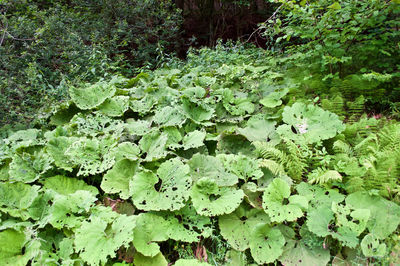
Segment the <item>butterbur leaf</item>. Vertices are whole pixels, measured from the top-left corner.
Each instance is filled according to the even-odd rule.
[[[98,195],[98,191],[96,187],[88,185],[82,180],[76,179],[76,178],[61,176],[62,175],[59,175],[48,178],[46,178],[43,182],[43,187],[46,189],[50,189],[58,193],[59,194],[67,196],[67,195],[72,194],[79,190],[85,190],[90,192],[94,195]]]
[[[200,123],[204,121],[210,120],[213,116],[214,112],[214,109],[209,106],[205,104],[199,103],[194,103],[185,98],[183,99],[182,100],[183,105],[182,107],[185,115],[189,118],[196,122]]]
[[[204,145],[203,141],[204,141],[206,134],[206,132],[202,131],[195,130],[195,131],[190,132],[185,136],[184,137],[182,141],[184,150],[187,150],[192,148],[196,148]]]
[[[120,143],[115,150],[115,155],[116,161],[120,161],[121,160],[126,159],[130,160],[135,161],[139,159],[140,150],[138,146],[135,144],[131,142],[122,142],[124,143]]]
[[[255,227],[250,237],[250,249],[253,259],[259,264],[272,263],[280,257],[283,252],[283,248],[286,242],[284,237],[280,230],[269,225],[262,225],[262,224]]]
[[[347,205],[340,205],[334,202],[332,205],[332,209],[336,216],[336,220],[337,220],[336,224],[341,227],[347,227],[350,231],[354,232],[358,236],[366,229],[367,223],[370,217],[370,209],[353,209]]]
[[[115,155],[112,151],[112,149],[116,144],[115,140],[111,138],[99,139],[95,139],[81,138],[70,145],[65,154],[69,156],[73,162],[75,164],[80,166],[79,170],[78,175],[86,176],[101,173],[107,170],[112,167],[115,161]]]
[[[27,240],[25,233],[15,231],[8,228],[7,230],[0,232],[0,265],[13,265],[22,266],[27,264],[30,258],[29,256],[23,255],[23,248]]]
[[[117,117],[121,116],[128,110],[129,106],[129,97],[127,96],[114,96],[114,97],[106,99],[100,106],[98,106],[99,111],[104,114],[111,117]]]
[[[311,185],[303,182],[296,186],[296,189],[299,195],[306,197],[309,202],[309,209],[311,210],[322,206],[326,206],[330,209],[332,202],[341,203],[344,199],[346,197],[335,190],[331,189],[325,189],[317,185]]]
[[[34,201],[38,195],[39,187],[34,185],[32,186],[22,183],[16,182],[18,183],[0,183],[0,210],[14,217],[19,217],[24,220],[28,219],[30,216],[28,212],[28,209]]]
[[[378,196],[369,195],[367,192],[360,192],[351,193],[346,199],[346,205],[350,205],[354,209],[370,209],[370,218],[367,223],[367,228],[369,232],[379,239],[384,239],[386,238],[395,231],[400,223],[400,207],[395,203],[382,198]]]
[[[168,262],[160,251],[156,256],[152,257],[147,257],[138,252],[136,252],[134,256],[134,265],[137,266],[167,266],[168,264]]]
[[[126,124],[124,125],[128,132],[132,135],[143,136],[145,135],[152,130],[151,126],[151,122],[152,121],[127,119]]]
[[[245,205],[242,205],[232,213],[227,215],[219,216],[219,227],[221,231],[221,234],[233,248],[239,251],[243,251],[249,248],[250,239],[250,235],[252,231],[258,224],[266,224],[270,223],[268,216],[261,210],[249,208]]]
[[[169,227],[168,234],[169,238],[179,241],[187,242],[191,243],[194,242],[198,242],[201,237],[206,238],[212,234],[212,230],[211,221],[209,217],[201,216],[197,214],[193,206],[188,204],[181,209],[177,211],[173,212],[169,212],[161,215],[168,221]]]
[[[65,153],[71,144],[78,140],[78,138],[73,137],[69,137],[61,136],[59,137],[51,138],[48,142],[46,147],[46,151],[49,155],[54,160],[54,164],[59,168],[71,172],[73,169],[74,165],[70,157],[71,156],[66,155]]]
[[[238,96],[234,95],[232,90],[230,89],[224,89],[222,92],[223,101],[223,105],[226,110],[231,114],[233,115],[242,116],[246,114],[246,113],[250,114],[254,112],[255,108],[254,104],[246,97],[244,95]]]
[[[330,254],[329,250],[322,247],[316,247],[310,248],[301,241],[291,241],[285,246],[285,251],[279,259],[282,264],[286,266],[303,266],[316,265],[320,266],[327,265],[330,260]]]
[[[372,234],[369,234],[365,236],[361,242],[360,246],[363,253],[366,257],[382,257],[386,255],[386,247],[385,243],[380,243],[379,239]]]
[[[249,141],[253,142],[254,141],[267,141],[273,138],[279,138],[277,134],[275,132],[275,128],[276,122],[272,121],[266,120],[262,117],[259,117],[256,116],[252,117],[248,120],[245,128],[238,128],[237,131],[240,134],[246,137]]]
[[[261,104],[268,108],[273,108],[278,106],[282,104],[282,100],[281,100],[289,91],[289,89],[287,88],[283,88],[285,89],[277,90],[272,92],[262,99],[260,101]]]
[[[155,242],[160,242],[164,241],[168,239],[168,228],[169,224],[162,217],[155,214],[149,213],[142,213],[137,216],[136,227],[133,232],[133,243],[137,251],[146,256],[153,257],[160,253],[160,246]]]
[[[150,112],[155,104],[157,103],[156,99],[152,96],[150,95],[146,95],[145,97],[141,99],[137,99],[131,100],[129,105],[132,110],[133,111],[139,113],[140,115],[144,115]]]
[[[240,252],[232,249],[227,252],[225,257],[226,265],[233,266],[246,266],[250,264],[247,262],[247,258],[245,253],[244,252]]]
[[[134,175],[138,166],[138,161],[131,161],[127,159],[122,160],[117,162],[104,176],[101,183],[101,187],[104,192],[112,194],[113,193],[119,193],[120,199],[128,199],[130,195],[129,190],[129,181]]]
[[[82,214],[89,211],[90,208],[93,207],[94,203],[97,199],[90,191],[83,190],[79,190],[74,193],[67,196],[59,194],[54,195],[53,204],[50,208],[49,213],[49,223],[55,228],[60,229],[64,227],[74,228],[80,225],[85,218]]]
[[[76,135],[86,137],[90,136],[93,137],[100,136],[119,137],[124,129],[123,126],[122,121],[115,119],[113,119],[100,113],[93,114],[79,113],[73,117],[69,124],[69,130]]]
[[[277,128],[277,133],[286,138],[297,141],[305,141],[308,143],[315,143],[319,141],[332,138],[337,134],[342,132],[345,128],[345,127],[336,114],[324,110],[319,107],[312,105],[306,105],[303,103],[297,102],[290,107],[288,106],[285,107],[282,115],[283,116],[283,120],[286,124],[282,125]]]
[[[250,179],[257,179],[261,178],[264,174],[259,166],[259,160],[243,155],[225,154],[220,154],[216,157],[221,161],[222,161],[225,168],[231,173],[246,181]]]
[[[52,159],[46,154],[42,152],[38,152],[33,155],[26,153],[19,155],[15,154],[11,163],[10,164],[10,171],[9,169],[10,180],[19,182],[30,183],[35,181],[41,177],[45,172],[51,168]]]
[[[116,91],[116,87],[114,85],[103,82],[99,82],[95,84],[85,88],[70,87],[69,92],[71,98],[74,102],[80,109],[85,110],[91,109],[98,106],[104,102],[108,98],[112,97]]]
[[[219,186],[232,186],[238,182],[238,176],[237,176],[226,171],[222,162],[217,157],[200,154],[195,154],[188,163],[191,170],[191,175],[194,182],[204,177],[206,177],[212,180]]]
[[[267,188],[264,193],[263,198],[263,207],[265,211],[269,216],[273,222],[294,221],[298,218],[303,216],[302,209],[307,209],[308,205],[308,201],[305,197],[297,195],[290,196],[290,188],[288,184],[283,180],[279,178],[275,178]],[[288,204],[284,204],[284,200],[288,200]]]
[[[99,215],[93,215],[90,217],[90,221],[84,221],[81,226],[76,231],[74,243],[77,252],[80,252],[80,257],[86,262],[91,265],[105,264],[109,258],[114,258],[118,249],[123,246],[128,247],[130,242],[132,242],[133,238],[132,232],[136,225],[136,216],[127,216],[118,214],[110,209],[112,208],[107,208],[103,207]]]
[[[179,127],[185,122],[186,118],[183,113],[180,107],[174,107],[168,106],[161,109],[156,112],[154,117],[153,120],[156,124],[161,125],[165,127],[172,126],[179,126]]]
[[[307,221],[306,223],[309,230],[311,232],[318,236],[323,237],[330,235],[331,231],[330,230],[331,225],[334,224],[334,214],[333,212],[329,207],[325,206],[321,206],[316,209],[311,210],[307,215]]]
[[[166,145],[167,145],[168,138],[167,134],[162,133],[158,131],[154,131],[152,132],[147,134],[143,136],[141,140],[139,141],[139,145],[142,151],[146,153],[146,161],[151,161],[163,158],[167,155]]]
[[[196,210],[200,215],[209,216],[216,216],[233,212],[240,204],[242,202],[244,195],[243,191],[239,189],[239,190],[232,187],[218,187],[214,181],[207,178],[203,178],[197,182],[193,187],[191,192],[191,196],[193,205]]]
[[[161,164],[157,171],[157,174],[147,170],[136,173],[130,182],[130,190],[133,201],[136,207],[143,210],[177,210],[181,208],[185,205],[185,201],[189,198],[190,190],[192,181],[189,175],[189,167],[176,158],[167,161]]]

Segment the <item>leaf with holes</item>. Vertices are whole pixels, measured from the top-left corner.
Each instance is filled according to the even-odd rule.
[[[266,225],[261,224],[256,226],[252,232],[250,236],[250,249],[253,259],[259,264],[272,263],[280,257],[283,252],[283,248],[286,242],[285,238],[279,229],[269,226],[271,225],[265,224]]]
[[[98,106],[104,102],[108,98],[112,97],[116,91],[115,85],[102,82],[97,83],[85,88],[70,87],[69,92],[71,98],[74,102],[80,109],[85,110],[91,109]]]
[[[134,175],[138,166],[138,161],[133,161],[126,159],[122,159],[124,160],[119,161],[104,175],[100,186],[104,192],[112,194],[113,193],[118,193],[121,199],[127,199],[130,197],[129,186],[129,181]]]
[[[216,216],[233,212],[240,204],[243,200],[244,194],[242,190],[231,187],[219,187],[212,179],[204,178],[196,182],[192,189],[191,194],[193,205],[196,210],[200,215],[209,216]]]
[[[269,217],[261,210],[250,208],[246,205],[243,204],[231,214],[225,215],[219,217],[219,227],[221,231],[221,234],[233,248],[239,251],[243,251],[249,248],[250,239],[250,235],[252,231],[258,224],[269,224],[270,222]]]
[[[137,216],[136,227],[133,231],[133,243],[137,251],[145,256],[152,257],[156,256],[160,251],[160,246],[155,242],[160,242],[164,241],[168,239],[168,231],[169,223],[164,219],[162,217],[152,213],[142,213]]]
[[[128,247],[129,243],[133,241],[133,236],[132,232],[136,225],[136,216],[131,216],[121,215],[114,212],[110,208],[102,207],[101,211],[94,215],[91,216],[89,221],[84,221],[80,227],[75,232],[75,238],[74,242],[76,251],[80,252],[80,257],[89,264],[94,265],[105,264],[108,260],[108,258],[114,258],[118,249],[123,246]]]
[[[283,180],[279,178],[275,178],[270,184],[265,191],[263,197],[263,207],[265,211],[269,216],[273,222],[294,221],[298,218],[303,217],[303,210],[308,209],[308,201],[304,196],[296,195],[290,196],[290,188],[288,184]]]
[[[184,206],[189,197],[192,182],[189,173],[189,167],[176,158],[163,162],[158,169],[156,174],[148,170],[144,170],[135,174],[130,182],[130,190],[133,202],[137,208],[144,210],[178,210]]]
[[[336,114],[324,110],[317,106],[311,105],[306,105],[303,103],[297,102],[290,107],[286,106],[284,109],[282,116],[283,116],[283,120],[286,124],[282,125],[277,128],[277,133],[286,138],[299,141],[305,141],[308,143],[315,143],[319,141],[332,138],[343,131],[345,127]]]

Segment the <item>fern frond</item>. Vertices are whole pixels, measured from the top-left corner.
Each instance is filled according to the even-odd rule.
[[[335,181],[342,181],[342,175],[338,172],[334,170],[327,170],[322,168],[318,168],[314,170],[309,176],[308,182],[311,184],[326,184]]]
[[[282,164],[275,161],[273,160],[265,159],[261,161],[259,165],[261,167],[267,168],[273,175],[278,176],[282,176],[286,175],[286,173]]]
[[[338,140],[333,143],[333,149],[335,153],[340,153],[349,154],[349,155],[353,153],[353,150],[351,146],[347,143],[341,140]]]
[[[255,150],[257,156],[265,159],[269,159],[273,160],[282,164],[285,164],[287,161],[287,155],[282,151],[276,148],[274,147],[276,146],[269,144],[271,143],[264,142],[260,142],[256,141],[258,142],[254,142]]]

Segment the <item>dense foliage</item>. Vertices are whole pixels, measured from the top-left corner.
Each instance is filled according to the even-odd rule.
[[[181,14],[170,1],[140,0],[105,0],[99,1],[85,0],[57,1],[5,0],[0,3],[0,125],[15,122],[29,122],[34,118],[39,109],[48,103],[66,98],[68,86],[97,81],[101,78],[109,79],[111,73],[119,73],[132,76],[137,67],[150,66],[155,67],[164,53],[177,51],[180,45]]]
[[[110,82],[99,82],[89,86],[68,88],[72,100],[56,108],[50,115],[44,128],[18,131],[5,138],[0,145],[0,243],[13,243],[0,246],[0,264],[5,265],[56,265],[111,264],[124,261],[136,265],[208,265],[242,265],[280,262],[285,265],[324,265],[330,262],[336,265],[356,263],[398,263],[400,211],[399,201],[400,147],[400,123],[393,120],[370,118],[358,111],[338,115],[325,109],[323,103],[305,94],[299,96],[304,84],[284,74],[286,70],[275,67],[278,60],[261,50],[233,47],[200,50],[189,54],[187,63],[140,74],[131,80],[115,76]]]

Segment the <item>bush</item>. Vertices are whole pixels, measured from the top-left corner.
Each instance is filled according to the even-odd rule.
[[[67,1],[40,1],[24,0],[10,1],[2,1],[1,10],[2,11],[0,34],[0,70],[2,74],[0,80],[0,125],[16,121],[25,122],[31,121],[36,110],[50,101],[64,99],[66,95],[66,84],[76,84],[95,81],[112,73],[130,75],[135,72],[135,68],[145,65],[153,68],[157,62],[157,55],[161,52],[173,52],[180,44],[179,32],[181,21],[180,13],[169,0],[158,1],[154,0],[141,1],[137,0]]]

